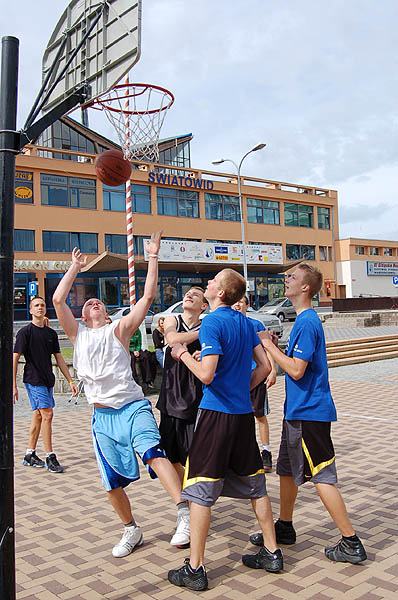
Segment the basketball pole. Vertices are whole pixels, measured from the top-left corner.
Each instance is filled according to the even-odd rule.
[[[12,374],[13,312],[13,265],[14,261],[13,244],[14,210],[14,186],[16,154],[19,150],[19,138],[16,131],[18,80],[19,41],[16,37],[7,36],[2,38],[0,97],[0,358],[0,537],[0,599],[5,600],[16,600],[15,577],[15,527],[14,502],[13,418],[13,378]]]
[[[135,264],[134,245],[133,222],[132,197],[131,182],[131,175],[126,182],[126,217],[127,239],[128,267],[129,297],[130,308],[136,303],[135,276]],[[130,145],[132,141],[130,137],[129,97],[128,99],[129,88],[127,88],[125,103],[125,146],[128,154],[130,149]],[[129,84],[129,75],[127,74],[125,81],[126,84]]]

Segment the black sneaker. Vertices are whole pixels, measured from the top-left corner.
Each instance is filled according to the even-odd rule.
[[[53,453],[46,457],[46,467],[49,472],[56,473],[63,473],[64,471],[64,467],[60,465],[54,453]]]
[[[354,541],[348,540],[342,537],[336,545],[325,549],[325,555],[329,560],[339,562],[347,562],[355,564],[365,561],[368,558],[364,547],[360,539],[358,538]]]
[[[203,591],[208,589],[208,580],[205,568],[202,566],[195,571],[192,570],[189,563],[189,558],[186,558],[182,567],[178,569],[168,571],[168,581],[174,585],[187,588],[194,591]]]
[[[272,472],[272,456],[271,452],[265,449],[261,451],[261,455],[265,472],[268,473]]]
[[[280,549],[276,549],[275,552],[271,552],[263,546],[257,554],[242,555],[242,561],[245,566],[255,569],[263,569],[267,571],[276,573],[283,570],[283,557],[282,553]]]
[[[45,464],[45,462],[39,458],[36,454],[36,452],[31,452],[33,453],[26,454],[22,462],[23,465],[38,468],[44,468]]]
[[[296,542],[296,533],[293,525],[287,525],[278,519],[275,523],[275,528],[276,540],[278,544],[291,545]],[[263,535],[260,531],[259,533],[250,534],[249,539],[252,544],[260,547],[264,545]]]

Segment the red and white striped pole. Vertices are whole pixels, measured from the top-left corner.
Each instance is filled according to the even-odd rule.
[[[134,246],[133,223],[132,196],[131,183],[131,179],[129,178],[126,183],[126,217],[127,239],[128,270],[129,292],[129,303],[132,307],[136,302],[135,277],[135,263]],[[130,126],[129,105],[129,88],[126,88],[125,111],[126,148],[128,151],[132,142],[130,138]],[[129,84],[129,75],[126,75],[125,84]]]

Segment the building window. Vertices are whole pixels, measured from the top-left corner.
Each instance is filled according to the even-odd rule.
[[[127,254],[127,236],[118,234],[105,234],[105,249],[113,253],[120,254]]]
[[[284,207],[285,221],[285,225],[288,226],[302,227],[313,228],[313,206],[297,204],[285,203]]]
[[[126,210],[126,192],[125,185],[123,184],[119,186],[108,186],[104,184],[103,187],[103,204],[104,210],[107,210],[123,212]],[[151,214],[151,205],[150,186],[134,184],[131,186],[132,200],[132,208],[133,212],[148,214]]]
[[[93,179],[89,179],[46,174],[41,174],[41,202],[43,205],[68,207],[73,208],[96,209],[96,181]]]
[[[50,252],[70,253],[74,247],[78,247],[82,253],[93,254],[98,253],[98,237],[96,233],[69,232],[53,231],[43,231],[43,251]]]
[[[279,225],[280,223],[280,217],[279,202],[251,198],[247,198],[247,204],[248,222],[255,223]]]
[[[310,245],[286,244],[286,253],[287,259],[294,260],[304,259],[307,260],[315,260],[315,246]]]
[[[18,229],[14,229],[14,251],[19,252],[23,251],[34,252],[35,250],[35,234],[34,230]]]
[[[384,256],[393,256],[393,249],[391,248],[384,248]]]
[[[318,218],[318,228],[321,229],[330,229],[330,209],[328,208],[323,207],[319,207],[317,208]]]
[[[33,202],[33,172],[19,171],[18,169],[15,173],[14,194],[15,203],[32,204]]]
[[[360,255],[364,255],[365,253],[365,247],[363,246],[355,246],[355,254]]]
[[[372,256],[378,256],[379,254],[379,248],[377,247],[370,247],[369,250],[369,254]]]
[[[226,195],[205,193],[206,219],[232,221],[240,221],[239,198]]]
[[[135,255],[144,256],[144,241],[145,239],[149,239],[148,236],[134,236],[134,253]]]
[[[332,255],[332,247],[326,246],[319,246],[319,253],[320,261],[329,261],[329,262],[333,260]]]
[[[157,210],[159,215],[184,217],[191,218],[199,218],[199,197],[198,192],[189,191],[172,188],[157,188]]]

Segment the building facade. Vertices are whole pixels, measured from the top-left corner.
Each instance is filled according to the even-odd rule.
[[[106,187],[96,177],[94,163],[96,153],[117,145],[69,118],[63,118],[60,123],[17,158],[15,186],[15,319],[28,319],[28,301],[37,281],[37,292],[46,298],[50,316],[54,315],[51,300],[53,292],[69,263],[71,250],[76,246],[89,256],[90,264],[77,280],[68,299],[72,309],[77,315],[86,298],[97,296],[109,307],[128,305],[128,297],[124,187]],[[132,179],[134,219],[136,284],[138,297],[143,291],[146,269],[144,242],[153,230],[163,229],[165,241],[162,259],[159,264],[160,274],[158,292],[153,308],[159,312],[179,299],[191,284],[203,285],[223,266],[232,266],[242,272],[241,221],[236,175],[194,168],[190,164],[190,135],[162,140],[160,155],[165,164],[133,163]],[[254,306],[259,307],[274,298],[283,296],[284,272],[293,264],[303,259],[319,266],[324,275],[325,285],[319,301],[327,304],[336,293],[335,241],[338,237],[338,214],[337,191],[242,176],[243,217],[248,247],[250,296]]]
[[[371,239],[349,238],[340,240],[336,244],[336,266],[338,290],[338,298],[352,298],[364,296],[398,296],[398,289],[394,284],[394,277],[398,277],[398,241],[391,241]]]

